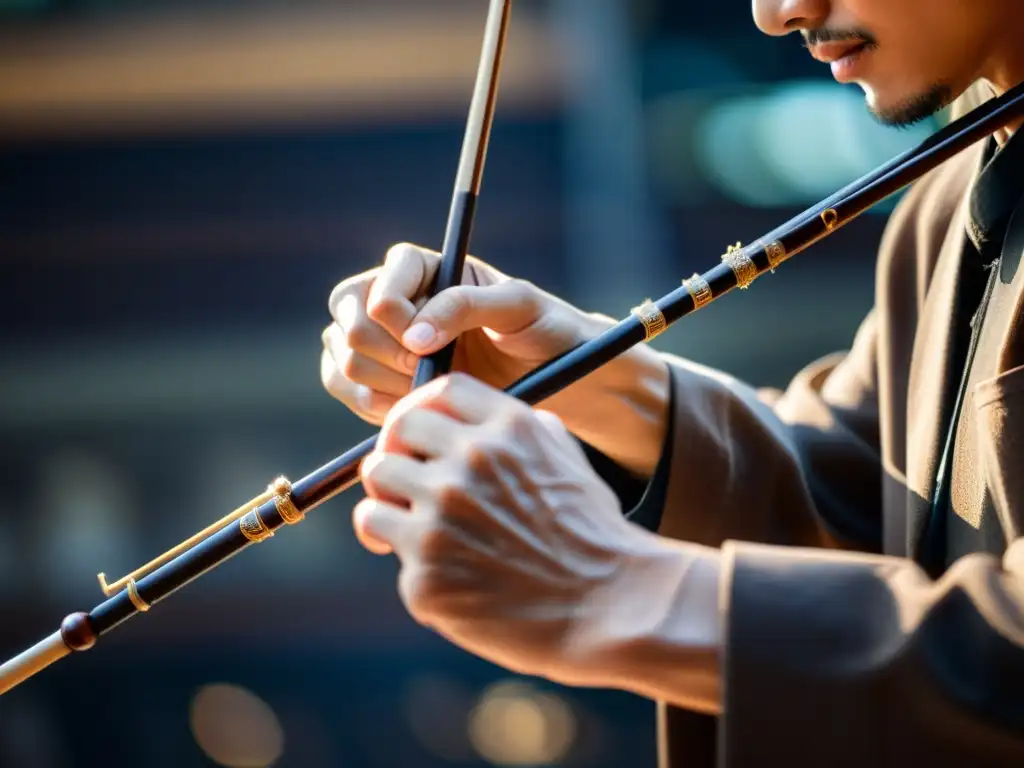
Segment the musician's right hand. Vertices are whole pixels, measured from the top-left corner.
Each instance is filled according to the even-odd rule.
[[[585,312],[523,280],[515,279],[474,257],[467,257],[462,283],[427,300],[425,296],[441,259],[438,253],[406,243],[390,248],[382,266],[344,280],[330,293],[329,308],[333,321],[322,333],[321,379],[328,392],[367,422],[380,426],[393,405],[409,391],[419,357],[436,351],[458,338],[453,371],[466,373],[496,388],[504,388],[533,369],[582,342],[594,338],[615,323],[609,318]],[[544,408],[557,414],[574,432],[638,472],[652,467],[657,460],[667,403],[667,368],[653,351],[642,345],[621,358],[545,401]],[[650,446],[637,444],[646,433],[651,435]],[[630,402],[633,389],[639,401]]]

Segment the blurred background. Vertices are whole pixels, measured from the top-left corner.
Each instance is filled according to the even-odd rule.
[[[319,379],[320,332],[328,321],[326,299],[336,282],[377,264],[391,243],[407,240],[440,247],[486,13],[483,0],[0,0],[0,594],[0,653],[6,658],[53,631],[65,614],[100,603],[97,571],[115,580],[257,494],[279,473],[298,479],[370,432],[322,391]],[[395,594],[396,563],[364,553],[350,531],[351,493],[330,502],[300,525],[223,566],[75,659],[65,660],[0,700],[0,765],[12,768],[435,766],[645,766],[655,759],[653,704],[622,693],[572,690],[511,676],[448,645],[407,618]],[[749,242],[920,139],[937,126],[901,131],[880,128],[867,116],[859,90],[842,87],[792,39],[768,39],[752,25],[749,2],[684,3],[672,0],[519,0],[514,17],[472,252],[587,309],[621,317],[646,296],[662,296],[693,272],[707,270],[731,242]],[[882,206],[769,277],[685,321],[656,342],[659,347],[727,370],[756,384],[782,386],[803,363],[846,345],[871,302],[875,251],[888,206]]]

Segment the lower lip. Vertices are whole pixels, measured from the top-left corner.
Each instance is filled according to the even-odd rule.
[[[863,69],[864,64],[868,53],[868,48],[864,47],[850,54],[830,63],[832,73],[835,80],[841,83],[853,81]]]

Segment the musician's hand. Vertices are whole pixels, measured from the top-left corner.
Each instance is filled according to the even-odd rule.
[[[376,450],[363,462],[362,479],[368,497],[354,512],[356,533],[366,546],[381,554],[392,548],[403,563],[399,590],[412,617],[467,648],[517,671],[536,673],[558,657],[560,644],[572,633],[578,609],[589,592],[614,577],[624,558],[623,546],[633,535],[613,493],[593,472],[576,443],[552,415],[528,407],[468,377],[455,375],[430,383],[406,398],[388,417]]]
[[[595,475],[579,447],[555,416],[531,408],[469,377],[456,375],[430,383],[403,399],[387,418],[377,448],[362,464],[362,481],[368,497],[354,509],[354,526],[361,541],[377,554],[393,550],[401,562],[400,593],[411,615],[465,649],[513,671],[576,685],[617,685],[629,678],[641,679],[649,650],[636,655],[648,631],[665,626],[666,604],[684,594],[690,601],[685,633],[690,660],[697,657],[691,637],[711,645],[717,621],[716,586],[711,578],[700,581],[701,592],[680,587],[698,557],[625,521],[613,492]]]
[[[381,267],[346,280],[335,288],[328,303],[334,322],[323,333],[322,379],[328,391],[366,420],[379,425],[398,398],[408,393],[419,356],[439,350],[455,338],[459,339],[454,370],[466,372],[501,389],[531,369],[602,330],[592,318],[527,282],[511,278],[477,259],[468,257],[462,283],[428,300],[423,298],[439,264],[439,254],[404,243],[391,249]]]
[[[348,279],[334,288],[328,304],[334,322],[324,330],[320,374],[326,390],[365,420],[379,426],[398,399],[408,392],[419,356],[435,352],[457,337],[454,371],[465,372],[497,388],[503,388],[546,361],[597,335],[612,325],[612,319],[584,312],[523,280],[514,279],[476,258],[468,257],[462,283],[428,300],[424,298],[441,258],[436,253],[411,245],[399,245],[389,250],[383,266]],[[652,470],[660,453],[668,398],[667,367],[653,351],[641,346],[544,403],[544,407],[559,415],[572,431],[639,474]]]

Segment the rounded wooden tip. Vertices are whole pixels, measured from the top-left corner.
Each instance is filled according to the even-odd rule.
[[[98,638],[97,634],[90,623],[88,614],[80,612],[67,616],[62,622],[60,631],[62,639],[69,649],[73,651],[83,651],[88,650],[94,646]]]

